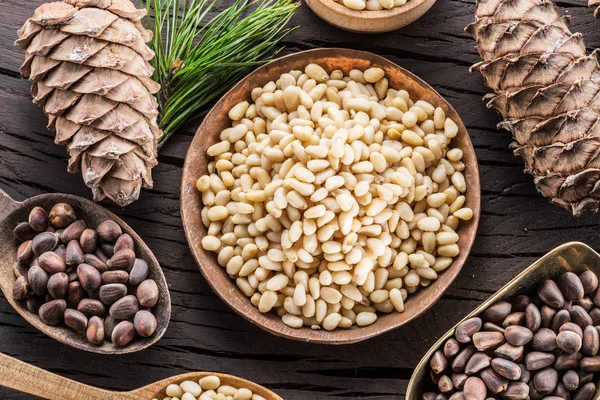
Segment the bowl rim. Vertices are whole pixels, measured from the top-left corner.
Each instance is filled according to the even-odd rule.
[[[538,270],[543,268],[548,265],[551,260],[556,257],[560,257],[564,252],[573,249],[580,250],[585,256],[593,258],[597,261],[600,261],[600,255],[595,250],[585,243],[577,241],[571,241],[562,244],[551,250],[534,262],[491,295],[466,316],[458,321],[433,344],[419,362],[415,368],[407,386],[406,397],[407,400],[419,400],[420,378],[424,375],[431,357],[443,344],[446,340],[450,338],[459,324],[468,319],[476,316],[480,314],[492,305],[496,303],[512,296],[523,289],[523,286],[519,284],[528,276]],[[597,399],[600,386],[594,398]]]
[[[400,327],[421,315],[435,303],[460,273],[474,242],[480,217],[480,187],[479,170],[475,152],[468,133],[460,117],[449,102],[423,80],[384,57],[369,52],[338,48],[318,48],[290,54],[271,61],[252,72],[239,82],[219,100],[207,115],[197,131],[188,149],[184,163],[181,185],[181,212],[183,225],[190,249],[205,279],[222,300],[239,314],[252,323],[273,334],[293,340],[326,344],[348,344],[362,341]],[[200,148],[205,135],[204,131],[212,118],[227,117],[227,114],[220,114],[220,110],[231,96],[241,90],[246,82],[261,74],[269,74],[271,69],[283,68],[287,71],[312,62],[340,58],[347,58],[380,66],[386,69],[395,70],[434,97],[440,100],[440,104],[459,126],[459,132],[463,137],[470,161],[464,171],[468,168],[469,186],[468,196],[472,196],[474,203],[468,205],[475,211],[472,220],[461,223],[466,243],[452,263],[430,287],[424,288],[416,293],[428,293],[427,297],[415,305],[416,312],[393,313],[381,315],[375,323],[366,327],[356,327],[348,329],[337,329],[333,331],[315,330],[305,327],[297,329],[286,326],[277,315],[272,313],[262,314],[239,289],[221,266],[214,261],[215,257],[211,252],[211,265],[204,265],[205,257],[208,253],[204,251],[200,243],[200,234],[205,235],[206,229],[202,226],[193,226],[190,212],[199,214],[202,207],[201,196],[197,193],[195,185],[199,175],[192,176],[192,162],[200,157],[196,155],[196,148]],[[405,321],[383,321],[385,317],[393,315]],[[225,275],[226,280],[221,280],[219,275]],[[446,284],[441,288],[437,288],[438,284]],[[246,92],[245,98],[249,98],[250,93]],[[227,287],[221,287],[218,283],[223,283]]]
[[[345,30],[362,33],[383,33],[399,29],[414,22],[422,16],[435,4],[437,0],[410,0],[404,5],[387,10],[380,10],[376,11],[366,10],[353,10],[333,0],[306,0],[307,5],[320,17],[332,25]],[[356,27],[355,22],[359,21],[371,24],[364,28]],[[404,20],[399,19],[403,16],[409,16]],[[327,12],[333,15],[325,15]],[[330,18],[334,15],[338,18]]]
[[[273,391],[260,384],[240,376],[220,372],[202,371],[190,372],[166,378],[143,387],[124,393],[131,394],[135,394],[141,396],[153,392],[156,387],[163,387],[160,393],[164,392],[169,384],[180,384],[186,381],[195,381],[213,375],[219,377],[222,386],[227,385],[239,388],[246,388],[250,390],[255,394],[263,397],[267,400],[283,400],[283,398]],[[151,396],[155,396],[154,392]]]
[[[367,21],[374,21],[382,19],[396,17],[400,15],[411,11],[432,0],[409,0],[404,5],[387,10],[379,10],[375,11],[367,10],[355,10],[347,7],[332,0],[313,0],[321,3],[330,10],[350,18],[355,18]]]

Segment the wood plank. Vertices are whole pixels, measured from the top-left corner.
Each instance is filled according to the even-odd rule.
[[[453,104],[469,129],[480,163],[482,190],[482,218],[477,241],[461,275],[433,308],[408,326],[362,343],[340,347],[291,342],[265,333],[235,314],[216,296],[202,277],[189,252],[179,215],[179,182],[184,156],[198,122],[190,124],[161,151],[159,166],[155,170],[155,189],[143,191],[140,201],[125,209],[108,206],[137,230],[155,252],[169,281],[173,303],[173,317],[167,334],[157,345],[143,352],[127,356],[107,357],[89,355],[55,343],[26,324],[4,300],[0,299],[0,351],[79,381],[110,389],[125,390],[183,372],[195,370],[213,370],[241,376],[264,385],[290,400],[360,399],[382,400],[402,398],[414,367],[433,342],[459,319],[541,255],[567,240],[580,240],[600,249],[599,215],[590,215],[577,219],[537,195],[530,176],[523,174],[523,163],[511,154],[509,133],[496,129],[498,118],[495,112],[484,107],[481,98],[487,91],[479,75],[468,73],[468,67],[479,60],[472,41],[462,30],[473,18],[474,0],[440,0],[425,17],[404,29],[384,35],[364,36],[340,31],[319,20],[304,4],[298,11],[291,24],[303,26],[285,39],[286,53],[317,47],[347,47],[375,52],[389,58],[426,80]],[[1,0],[0,8],[7,17],[0,27],[0,187],[19,199],[50,191],[67,192],[90,198],[90,193],[79,177],[66,172],[66,151],[54,143],[42,112],[31,103],[28,83],[17,76],[23,54],[12,46],[18,27],[42,1]],[[579,0],[569,0],[559,3],[571,16],[574,30],[584,32],[588,45],[600,44],[600,31],[591,11]],[[0,389],[0,398],[14,400],[27,399],[24,395]],[[231,2],[219,2],[219,8]]]

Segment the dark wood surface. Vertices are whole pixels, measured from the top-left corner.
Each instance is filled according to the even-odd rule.
[[[152,348],[133,355],[119,356],[92,355],[61,345],[34,329],[17,314],[4,299],[0,299],[0,351],[78,381],[109,389],[129,390],[172,375],[195,370],[212,370],[237,375],[264,385],[289,400],[361,399],[378,400],[403,398],[412,370],[431,344],[458,320],[536,259],[559,244],[577,239],[600,249],[600,215],[587,215],[577,219],[536,194],[531,177],[522,173],[522,162],[511,154],[509,133],[496,129],[497,115],[484,107],[481,98],[487,91],[480,76],[468,73],[468,66],[479,60],[472,41],[462,30],[473,18],[474,0],[439,0],[430,12],[417,22],[396,32],[383,35],[365,36],[339,31],[320,20],[303,4],[291,23],[302,26],[285,40],[286,53],[317,47],[347,47],[375,52],[401,65],[430,83],[456,108],[470,132],[480,163],[482,191],[482,215],[479,232],[474,248],[460,276],[433,308],[408,326],[358,344],[337,347],[295,342],[275,337],[258,329],[233,312],[216,296],[203,279],[188,249],[179,214],[179,183],[184,156],[197,124],[191,124],[161,151],[160,164],[154,171],[155,189],[143,192],[140,200],[125,209],[108,206],[134,228],[153,250],[162,265],[170,287],[173,305],[171,325],[164,338]],[[55,146],[42,112],[30,103],[29,83],[19,78],[18,71],[23,55],[12,46],[16,30],[42,1],[0,0],[0,187],[17,199],[49,192],[66,192],[90,198],[90,193],[79,177],[66,173],[67,156],[63,147]],[[569,0],[558,3],[572,17],[573,29],[584,33],[588,47],[600,46],[600,21],[595,21],[584,0]],[[27,399],[24,395],[0,389],[1,399]],[[218,7],[231,2],[221,0]]]

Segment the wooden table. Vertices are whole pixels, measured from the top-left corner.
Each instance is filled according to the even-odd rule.
[[[472,41],[462,30],[473,18],[475,0],[440,0],[422,20],[397,32],[374,36],[363,36],[340,31],[323,22],[304,5],[298,10],[292,24],[302,26],[286,39],[286,53],[318,47],[347,47],[375,52],[410,70],[431,84],[454,105],[469,129],[480,163],[482,187],[482,218],[476,243],[460,276],[438,303],[423,316],[406,327],[359,344],[335,347],[295,342],[275,337],[258,329],[229,309],[213,292],[204,280],[189,252],[179,213],[179,183],[184,156],[198,123],[191,124],[163,149],[154,172],[155,188],[143,192],[140,200],[125,209],[110,208],[135,228],[154,251],[162,265],[171,290],[173,312],[169,331],[158,344],[143,352],[127,356],[101,356],[84,353],[59,344],[28,326],[4,299],[0,300],[0,351],[76,380],[108,389],[131,389],[172,375],[195,370],[220,371],[240,376],[264,385],[290,400],[361,399],[377,400],[402,398],[414,367],[432,343],[453,324],[536,259],[564,241],[580,240],[600,249],[599,215],[589,215],[576,219],[567,212],[552,205],[535,191],[531,177],[522,173],[523,163],[511,154],[509,133],[496,129],[497,115],[484,107],[481,98],[487,91],[479,74],[469,74],[468,67],[479,59]],[[53,144],[53,134],[45,129],[46,120],[41,111],[30,103],[29,83],[19,77],[18,71],[23,55],[12,46],[17,29],[42,0],[0,0],[0,187],[18,199],[46,192],[64,192],[91,197],[80,177],[66,173],[66,149]],[[600,45],[600,21],[595,21],[584,0],[566,0],[559,3],[573,18],[573,30],[585,32],[588,45]],[[24,395],[0,389],[1,399],[25,399]]]

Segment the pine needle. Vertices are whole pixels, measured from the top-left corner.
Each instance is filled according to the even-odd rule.
[[[148,25],[155,34],[149,45],[157,54],[151,63],[155,70],[153,77],[163,87],[157,95],[160,108],[159,126],[164,131],[158,146],[163,145],[183,124],[206,113],[210,105],[253,68],[271,60],[280,50],[276,46],[293,28],[285,28],[299,3],[294,0],[235,0],[234,4],[210,18],[206,18],[218,0],[148,0],[142,2],[148,10]]]

